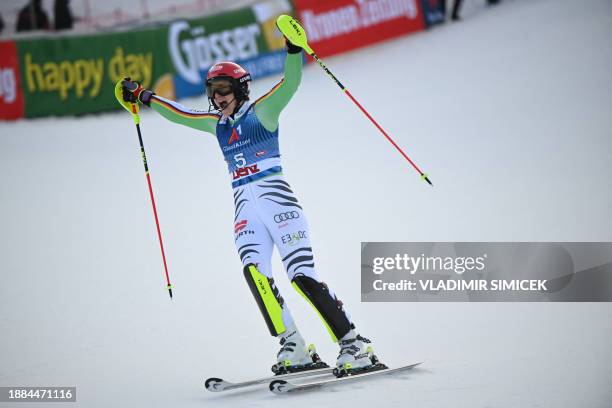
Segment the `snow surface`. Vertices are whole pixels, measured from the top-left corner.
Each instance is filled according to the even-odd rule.
[[[434,189],[422,181],[316,65],[306,67],[301,88],[282,116],[281,136],[285,173],[309,215],[319,271],[344,301],[363,335],[372,338],[381,359],[391,365],[425,359],[424,366],[405,375],[283,398],[262,388],[223,394],[207,393],[202,385],[205,378],[247,379],[266,375],[277,350],[243,280],[233,243],[231,188],[215,139],[169,123],[153,112],[143,113],[142,126],[176,299],[168,299],[135,128],[125,112],[75,118],[52,118],[0,124],[0,268],[0,385],[78,386],[76,406],[91,407],[332,407],[573,407],[604,408],[612,406],[612,308],[610,304],[536,303],[360,303],[360,241],[612,241],[612,80],[612,3],[608,0],[515,0],[488,10],[483,6],[467,8],[464,21],[326,60],[329,67],[431,177]],[[274,259],[279,285],[308,341],[316,343],[323,357],[332,362],[338,352],[315,314],[284,280],[279,258]],[[270,78],[254,84],[255,96],[267,91],[278,78]],[[184,102],[197,107],[207,106],[202,97]]]

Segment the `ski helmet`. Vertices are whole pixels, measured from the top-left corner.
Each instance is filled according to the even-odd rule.
[[[251,81],[251,76],[244,68],[237,64],[232,62],[219,62],[211,67],[208,72],[206,82],[206,94],[213,105],[217,110],[219,108],[214,101],[214,94],[227,95],[233,92],[237,101],[240,102],[244,100],[248,100],[249,90],[248,82]]]

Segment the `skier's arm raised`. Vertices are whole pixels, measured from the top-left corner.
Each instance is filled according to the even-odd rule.
[[[196,129],[214,134],[216,133],[216,127],[219,115],[211,113],[192,110],[176,102],[156,95],[151,91],[143,88],[138,82],[129,80],[131,78],[125,78],[121,83],[124,101],[134,103],[140,102],[150,107],[157,112],[170,121]]]
[[[295,93],[301,81],[302,71],[302,48],[296,46],[288,42],[287,45],[288,52],[285,63],[284,78],[266,94],[259,98],[254,104],[255,113],[264,127],[270,131],[275,131],[278,127],[278,122],[280,114]]]
[[[216,133],[216,127],[219,115],[211,113],[202,112],[189,109],[178,103],[153,94],[150,100],[150,107],[168,120],[180,124],[196,129],[214,134]]]

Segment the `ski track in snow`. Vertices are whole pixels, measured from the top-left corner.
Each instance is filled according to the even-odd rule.
[[[360,303],[359,241],[612,241],[612,137],[612,46],[612,3],[606,0],[514,0],[489,9],[470,3],[462,22],[324,60],[328,66],[432,179],[434,189],[423,182],[316,65],[305,67],[301,88],[281,118],[280,133],[285,173],[308,214],[319,272],[346,304],[363,335],[372,338],[380,359],[389,365],[426,360],[422,366],[401,376],[380,378],[298,395],[274,396],[265,387],[215,395],[204,390],[204,379],[213,376],[237,381],[266,375],[277,351],[244,281],[233,244],[231,187],[214,138],[174,125],[152,112],[142,113],[142,129],[176,299],[169,301],[134,125],[124,112],[69,118],[49,118],[0,124],[0,258],[3,282],[0,288],[0,385],[77,386],[77,406],[186,407],[368,406],[426,408],[449,407],[605,408],[612,406],[611,308],[609,304],[493,303]],[[275,255],[274,265],[279,286],[308,341],[315,342],[322,357],[332,364],[338,351],[311,309],[291,288]],[[255,82],[253,95],[260,95],[278,81],[278,77]],[[194,108],[208,106],[203,97],[181,102]]]

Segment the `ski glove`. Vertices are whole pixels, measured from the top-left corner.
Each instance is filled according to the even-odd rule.
[[[290,54],[296,54],[301,52],[302,50],[302,48],[292,43],[286,38],[285,39],[287,52]]]
[[[127,102],[134,103],[141,102],[146,105],[150,107],[150,99],[155,93],[149,90],[143,88],[140,83],[136,81],[133,81],[128,77],[121,82],[122,88],[123,100]]]

